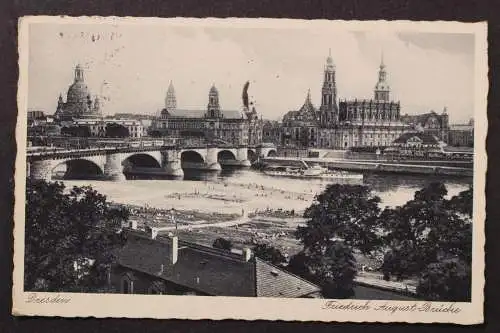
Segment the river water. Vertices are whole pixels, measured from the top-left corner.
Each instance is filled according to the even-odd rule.
[[[145,205],[158,208],[208,211],[215,212],[240,213],[244,210],[249,211],[265,209],[278,209],[293,210],[300,212],[312,203],[315,195],[321,192],[333,180],[313,179],[293,179],[266,175],[259,171],[248,169],[225,170],[217,173],[186,172],[183,180],[154,179],[135,179],[116,182],[93,180],[64,180],[67,187],[85,185],[89,185],[105,195],[112,201],[126,204]],[[473,179],[450,178],[416,175],[384,174],[364,174],[363,183],[373,189],[374,193],[381,198],[381,207],[401,205],[411,199],[416,191],[433,181],[441,181],[445,183],[449,196],[455,195],[469,187]]]

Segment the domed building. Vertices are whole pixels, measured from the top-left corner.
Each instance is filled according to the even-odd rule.
[[[67,93],[66,102],[64,102],[61,94],[59,97],[57,109],[55,114],[55,118],[62,121],[71,120],[79,118],[84,118],[101,117],[101,111],[99,97],[92,98],[91,94],[84,80],[84,70],[79,64],[75,68],[74,82],[70,86]]]

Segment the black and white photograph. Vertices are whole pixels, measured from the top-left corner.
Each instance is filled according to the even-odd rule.
[[[388,22],[349,22],[258,19],[177,19],[29,17],[20,19],[20,50],[19,113],[17,133],[14,300],[14,314],[70,316],[348,321],[393,321],[478,323],[482,321],[486,154],[485,150],[487,77],[485,24]]]

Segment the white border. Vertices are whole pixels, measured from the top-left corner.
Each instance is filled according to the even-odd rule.
[[[19,61],[18,116],[16,135],[18,152],[16,160],[15,181],[15,206],[13,294],[13,314],[72,317],[88,317],[172,318],[185,319],[238,319],[255,320],[259,319],[297,321],[382,322],[403,322],[475,324],[483,322],[484,253],[485,193],[485,179],[487,160],[485,145],[487,129],[487,95],[488,89],[487,40],[487,23],[384,21],[346,21],[271,19],[214,19],[174,18],[170,19],[154,18],[83,17],[77,18],[65,17],[33,16],[21,18],[19,22]],[[28,37],[29,25],[35,23],[78,24],[162,25],[221,26],[235,28],[273,28],[280,29],[327,28],[333,30],[363,30],[456,33],[473,33],[475,37],[475,100],[474,109],[475,129],[474,192],[473,271],[472,303],[433,303],[434,308],[443,305],[459,308],[459,313],[412,311],[398,311],[394,312],[369,310],[363,311],[325,309],[325,300],[311,299],[284,299],[228,297],[203,297],[101,294],[37,293],[37,297],[51,297],[70,298],[70,303],[34,303],[28,301],[32,293],[24,293],[23,288],[26,155],[27,89],[29,42]],[[384,304],[405,306],[415,304],[422,305],[426,302],[369,301],[372,308]],[[362,305],[367,301],[359,300],[343,300],[338,303]]]

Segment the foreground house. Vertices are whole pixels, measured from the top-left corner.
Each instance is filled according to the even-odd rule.
[[[245,249],[240,254],[177,240],[177,236],[171,237],[158,235],[154,229],[147,232],[130,229],[123,230],[127,238],[127,242],[118,255],[117,265],[112,270],[111,281],[116,291],[121,293],[138,294],[204,295],[221,296],[261,297],[317,298],[321,296],[319,287],[301,278],[253,256],[249,249]]]

